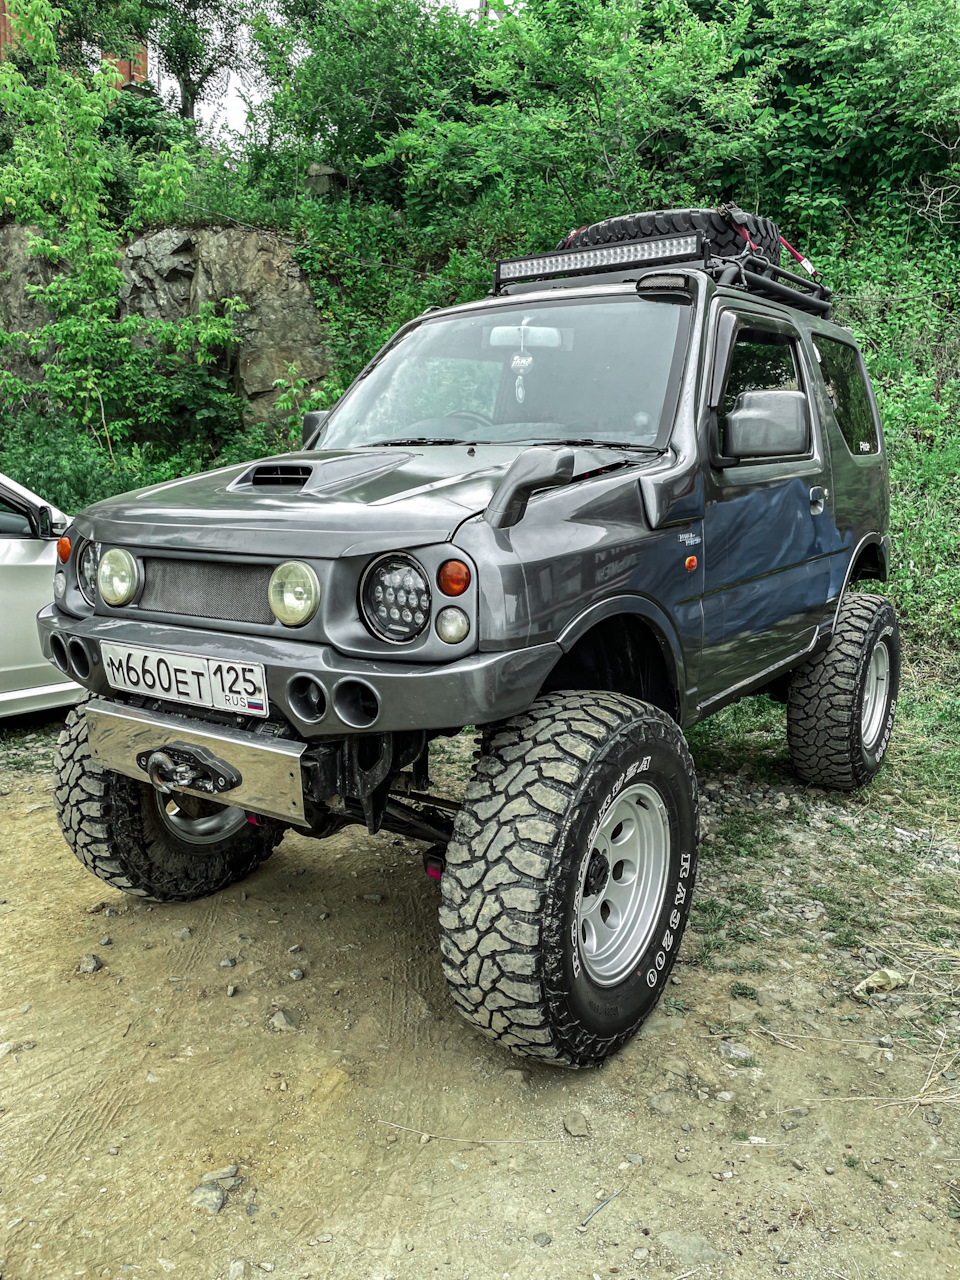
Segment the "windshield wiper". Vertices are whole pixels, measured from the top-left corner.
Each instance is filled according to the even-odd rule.
[[[385,440],[373,442],[365,447],[387,447],[421,445],[465,445],[473,442],[462,439],[423,437],[406,438]]]
[[[654,454],[661,454],[667,451],[663,448],[650,445],[627,442],[621,442],[589,438],[564,438],[562,439],[551,439],[550,443],[561,444],[578,447],[589,447],[610,448]]]

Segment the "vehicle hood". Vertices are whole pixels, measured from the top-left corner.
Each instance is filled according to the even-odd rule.
[[[132,547],[220,553],[333,557],[428,544],[449,539],[464,520],[484,510],[514,458],[530,444],[506,445],[389,447],[334,451],[308,451],[272,457],[139,490],[94,504],[77,517],[76,525],[83,537]],[[310,474],[302,488],[271,488],[251,482],[257,467],[294,466],[301,464]],[[578,449],[574,474],[581,475],[623,459],[614,449]]]

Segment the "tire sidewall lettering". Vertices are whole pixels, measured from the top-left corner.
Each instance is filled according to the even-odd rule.
[[[565,839],[577,842],[577,856],[568,881],[571,896],[565,909],[570,912],[561,935],[566,953],[565,965],[570,985],[564,999],[576,1021],[597,1026],[592,1035],[617,1035],[642,1020],[655,1005],[674,962],[686,921],[696,864],[696,809],[682,762],[669,743],[648,738],[643,744],[627,736],[614,747],[614,758],[607,761],[617,770],[599,805],[583,818],[590,826],[580,825],[575,817]],[[649,943],[626,978],[614,987],[602,987],[594,982],[584,966],[581,954],[577,905],[599,829],[624,789],[641,781],[653,787],[667,810],[671,836],[666,886]],[[609,1018],[596,1013],[600,1004],[617,1012]],[[603,764],[599,764],[593,777],[600,791]],[[633,746],[630,761],[619,762]]]

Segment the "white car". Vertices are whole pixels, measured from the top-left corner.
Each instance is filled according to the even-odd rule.
[[[53,599],[53,577],[57,561],[57,536],[67,528],[67,518],[35,494],[0,473],[0,718],[74,704],[83,692],[79,686],[58,671],[43,656],[37,632],[36,614]]]

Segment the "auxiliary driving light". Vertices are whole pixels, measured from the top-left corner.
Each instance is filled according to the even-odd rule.
[[[501,261],[497,263],[496,286],[512,281],[626,268],[648,262],[694,258],[701,252],[702,240],[699,232],[626,243],[620,242],[596,247]]]
[[[101,596],[106,603],[113,607],[119,607],[128,603],[136,596],[140,583],[140,571],[136,559],[126,550],[119,548],[112,548],[105,553],[100,561],[97,573],[97,585]]]
[[[268,603],[275,617],[284,625],[290,627],[303,626],[313,618],[319,606],[321,593],[320,583],[314,570],[306,563],[299,561],[290,561],[279,565],[272,573],[268,587]]]

